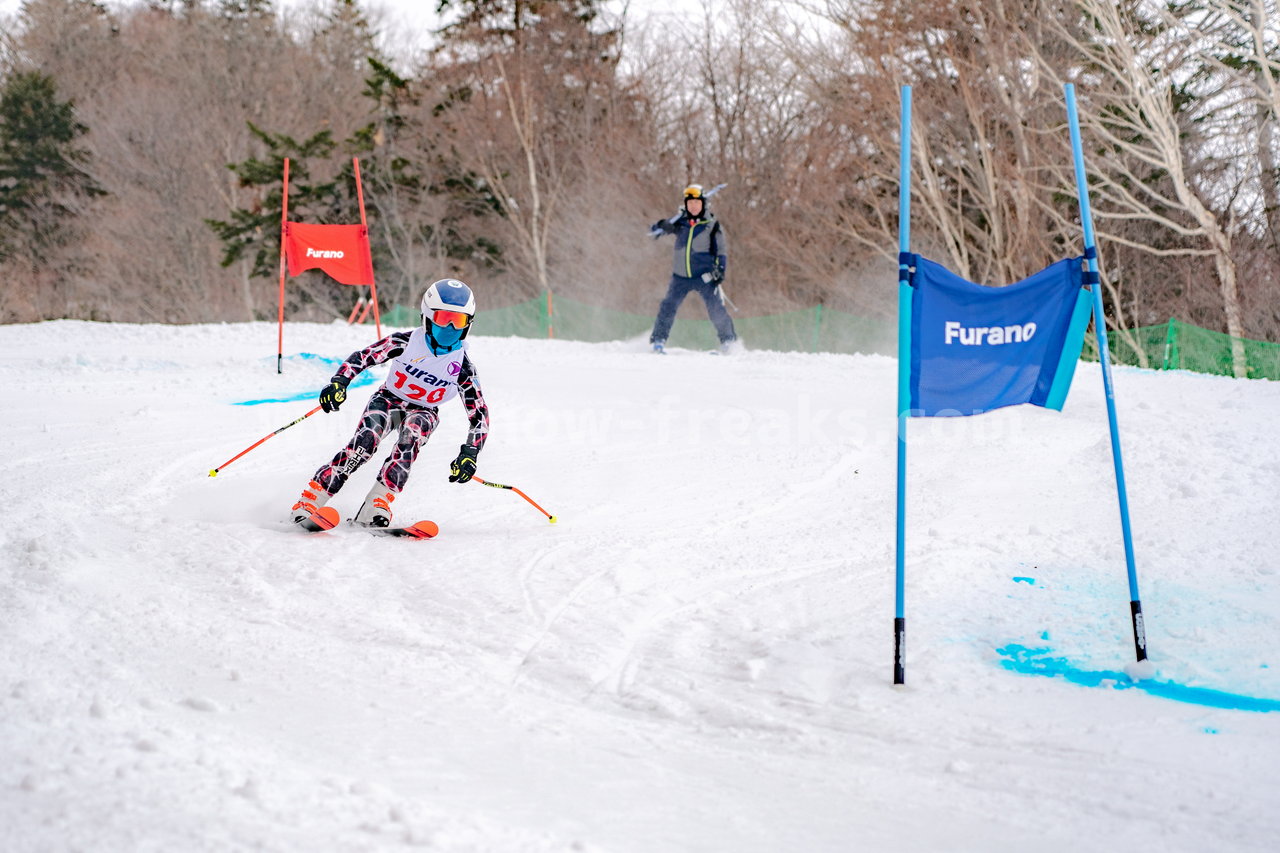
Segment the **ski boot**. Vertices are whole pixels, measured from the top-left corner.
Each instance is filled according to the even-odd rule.
[[[354,523],[362,526],[384,528],[390,527],[393,515],[390,505],[395,499],[396,494],[380,482],[375,482],[354,519]]]
[[[330,529],[337,525],[340,519],[337,511],[325,505],[331,496],[315,481],[310,481],[298,500],[291,509],[293,524],[309,532],[318,532]]]
[[[293,522],[298,523],[318,513],[319,509],[325,505],[331,496],[313,479],[302,491],[300,498],[291,508]]]

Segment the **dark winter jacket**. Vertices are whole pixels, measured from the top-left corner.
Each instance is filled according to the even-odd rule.
[[[699,278],[717,268],[723,273],[727,267],[727,240],[724,229],[714,214],[707,212],[695,220],[683,211],[680,219],[662,230],[675,234],[675,244],[673,254],[673,274],[685,278]]]

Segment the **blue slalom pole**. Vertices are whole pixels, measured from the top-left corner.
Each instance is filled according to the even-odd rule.
[[[1085,254],[1093,296],[1094,323],[1106,401],[1129,586],[1136,657],[1139,662],[1147,660],[1147,645],[1134,556],[1128,503],[1111,371],[1105,319],[1098,273],[1097,253],[1083,157],[1074,86],[1068,82],[1064,87],[1074,162],[1080,212],[1084,232]]]
[[[897,482],[894,647],[894,684],[905,684],[905,517],[906,495],[906,433],[908,413],[910,407],[911,299],[910,272],[907,258],[910,232],[910,153],[911,87],[905,84],[901,89],[899,229],[898,347]]]

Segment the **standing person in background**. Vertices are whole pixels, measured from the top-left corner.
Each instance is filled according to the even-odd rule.
[[[660,220],[651,227],[651,234],[675,234],[672,274],[666,295],[660,305],[650,340],[654,353],[662,353],[680,305],[691,291],[697,291],[702,298],[720,341],[719,352],[729,354],[740,348],[732,320],[726,309],[723,284],[727,262],[727,240],[723,226],[710,211],[701,184],[690,184],[683,191],[683,207],[676,217]]]

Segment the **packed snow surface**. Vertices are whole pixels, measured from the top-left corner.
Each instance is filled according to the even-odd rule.
[[[1023,406],[971,418],[912,421],[908,426],[907,686],[892,684],[896,361],[884,357],[770,353],[647,355],[641,346],[475,337],[470,347],[493,418],[478,475],[521,488],[560,520],[554,525],[513,492],[446,482],[467,421],[453,400],[395,507],[400,522],[432,518],[442,530],[434,541],[381,538],[347,528],[308,537],[285,521],[300,488],[349,438],[373,384],[356,385],[341,412],[304,419],[209,478],[208,471],[307,411],[338,361],[376,337],[369,326],[289,324],[282,375],[276,372],[274,325],[139,326],[60,322],[0,327],[4,379],[0,599],[0,847],[7,851],[878,851],[1269,850],[1280,844],[1280,385],[1134,368],[1114,371],[1138,569],[1154,674],[1135,683],[1127,581],[1100,368],[1082,363],[1063,414]],[[353,516],[379,467],[368,463],[331,504]]]

